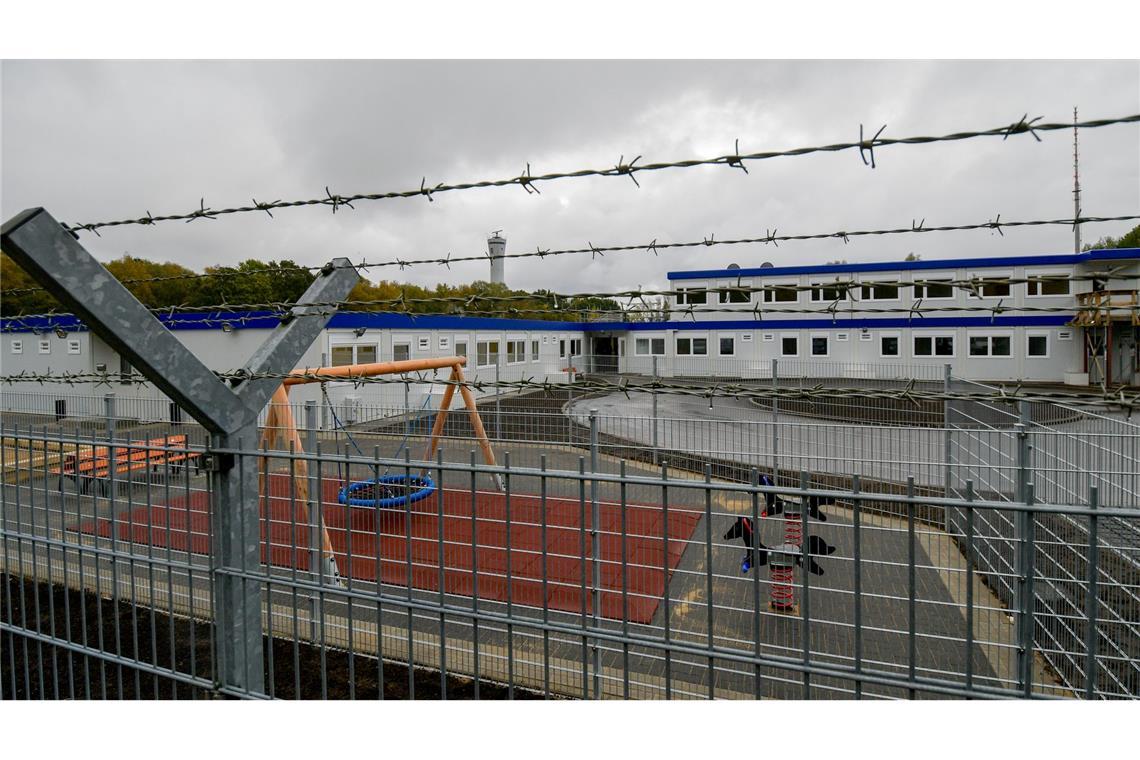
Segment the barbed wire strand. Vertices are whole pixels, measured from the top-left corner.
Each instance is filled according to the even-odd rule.
[[[1123,388],[1100,391],[1056,391],[1027,387],[1021,382],[1011,385],[999,385],[987,391],[951,391],[921,388],[918,384],[939,385],[937,381],[905,380],[902,388],[831,387],[821,383],[805,387],[773,387],[767,384],[770,380],[758,380],[756,385],[747,385],[737,382],[688,383],[651,379],[622,378],[616,381],[597,378],[578,378],[571,384],[526,378],[518,380],[453,380],[437,374],[395,378],[386,376],[351,378],[331,378],[310,370],[288,373],[253,373],[243,370],[214,372],[221,380],[243,382],[253,379],[301,379],[323,383],[343,383],[355,386],[424,384],[461,386],[480,392],[499,390],[518,392],[533,390],[548,394],[572,387],[575,391],[624,394],[641,393],[689,396],[702,398],[779,399],[830,401],[840,397],[910,401],[916,404],[923,401],[945,401],[1070,403],[1128,409],[1140,407],[1140,393]],[[123,384],[123,374],[107,372],[25,372],[0,376],[1,383],[55,383],[69,385],[88,384],[114,386]],[[148,385],[147,381],[139,380],[133,384]]]
[[[541,249],[504,253],[503,258],[547,257],[590,253],[593,257],[607,253],[654,252],[673,249],[749,244],[770,244],[834,238],[847,242],[853,237],[980,230],[1053,225],[1072,227],[1077,224],[1099,223],[1140,220],[1140,214],[1105,217],[1086,216],[1048,220],[1000,221],[1000,213],[992,221],[958,225],[926,226],[925,220],[913,221],[909,227],[890,228],[873,230],[855,230],[778,236],[774,228],[761,237],[717,239],[715,234],[703,240],[668,243],[657,242],[558,249]],[[294,276],[300,271],[315,272],[325,270],[327,266],[301,266],[250,271],[209,272],[122,279],[120,284],[129,285],[220,278],[238,278],[260,276]],[[350,265],[358,270],[391,267],[405,268],[429,264],[449,266],[454,263],[488,260],[488,253],[455,257],[450,254],[444,257],[378,262],[363,261]],[[0,289],[0,297],[46,292],[42,287]],[[1088,275],[1081,279],[1104,279]],[[196,307],[206,311],[210,307]],[[572,297],[572,293],[559,296]]]
[[[1014,135],[1027,133],[1041,143],[1039,133],[1077,128],[1092,129],[1113,125],[1140,122],[1140,114],[1081,122],[1041,123],[1041,116],[1030,119],[1026,113],[1015,122],[999,127],[934,136],[917,136],[898,138],[882,137],[885,125],[869,140],[864,137],[861,124],[859,140],[783,150],[728,154],[709,158],[641,163],[641,155],[627,162],[622,155],[614,166],[533,174],[529,162],[522,174],[513,177],[451,184],[439,183],[429,187],[424,176],[419,187],[406,190],[344,195],[332,192],[326,185],[324,196],[302,200],[261,202],[251,198],[252,204],[218,209],[207,207],[203,197],[196,208],[189,212],[153,216],[148,209],[143,217],[111,221],[65,224],[65,228],[77,235],[81,230],[97,233],[99,229],[128,225],[152,226],[160,222],[173,221],[193,222],[199,219],[214,219],[226,215],[264,211],[273,220],[272,210],[318,205],[331,207],[333,214],[343,207],[355,210],[354,202],[419,197],[433,201],[435,196],[449,192],[516,185],[531,193],[541,194],[536,184],[588,177],[628,177],[640,188],[636,174],[665,170],[721,165],[731,168],[744,168],[744,162],[810,155],[818,153],[857,150],[864,163],[875,169],[875,149],[899,145],[913,145],[960,141],[985,137],[1001,137],[1003,141]]]

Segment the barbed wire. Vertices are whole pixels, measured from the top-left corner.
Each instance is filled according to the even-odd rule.
[[[1099,391],[1051,391],[1027,386],[1022,382],[992,386],[984,391],[937,390],[920,387],[939,383],[917,379],[901,380],[902,388],[835,387],[820,383],[810,386],[770,386],[771,379],[756,380],[756,384],[710,381],[702,383],[669,381],[656,378],[639,379],[624,377],[615,381],[594,377],[578,378],[571,384],[531,378],[516,380],[449,379],[437,374],[395,377],[382,376],[351,378],[335,378],[308,371],[285,373],[251,373],[244,370],[216,371],[216,376],[225,381],[244,382],[253,379],[299,379],[322,383],[343,383],[355,386],[423,384],[461,386],[480,392],[493,391],[519,392],[538,391],[548,394],[568,389],[592,393],[620,393],[629,398],[632,393],[690,396],[708,399],[725,398],[752,400],[776,399],[830,401],[839,397],[907,401],[918,405],[923,401],[1072,403],[1132,410],[1140,405],[1140,393],[1122,388]],[[125,384],[122,373],[107,372],[25,372],[0,376],[0,383],[52,383],[70,385],[88,384],[114,386]],[[148,381],[132,379],[133,384],[150,385]]]
[[[966,231],[988,229],[1004,236],[1002,229],[1039,226],[1060,226],[1140,220],[1140,214],[1112,216],[1089,216],[1044,220],[1001,221],[999,213],[990,221],[956,225],[926,226],[924,217],[921,221],[912,220],[909,227],[862,230],[844,230],[821,233],[778,235],[776,229],[767,230],[764,236],[719,239],[713,234],[699,241],[660,243],[655,239],[647,243],[579,247],[558,249],[545,249],[538,247],[533,251],[507,252],[501,257],[507,259],[589,254],[594,258],[610,253],[625,253],[640,252],[657,254],[665,250],[749,244],[772,244],[827,239],[840,239],[847,243],[855,237]],[[293,267],[248,271],[207,272],[123,279],[119,282],[124,285],[146,284],[207,279],[227,279],[260,276],[293,276],[299,271],[312,273],[325,270],[327,266],[297,265]],[[456,256],[449,253],[444,257],[401,259],[384,262],[369,262],[365,260],[351,266],[358,270],[392,267],[406,268],[422,265],[438,265],[450,268],[450,264],[488,260],[488,253]],[[0,289],[0,297],[46,292],[41,286],[28,288]]]
[[[623,154],[613,166],[533,174],[529,163],[520,175],[502,179],[474,181],[454,184],[440,183],[429,186],[424,176],[418,189],[343,195],[332,191],[326,185],[324,196],[302,200],[264,202],[251,199],[251,205],[215,209],[206,206],[203,197],[198,207],[189,212],[154,216],[148,209],[143,217],[110,221],[64,224],[65,228],[77,236],[81,230],[97,233],[99,229],[128,225],[152,226],[160,222],[173,221],[192,222],[201,219],[216,220],[219,216],[263,211],[272,219],[274,210],[308,206],[329,206],[334,213],[345,207],[355,210],[354,202],[419,197],[434,201],[434,196],[448,192],[517,185],[531,194],[541,194],[536,183],[591,177],[629,177],[639,188],[638,173],[719,165],[747,170],[744,162],[852,150],[857,150],[864,164],[874,169],[876,165],[875,149],[891,146],[952,142],[985,137],[1001,137],[1003,141],[1013,135],[1028,133],[1037,141],[1042,142],[1038,133],[1077,128],[1091,129],[1140,121],[1140,114],[1080,122],[1040,123],[1041,116],[1030,119],[1026,114],[1013,123],[989,129],[957,132],[938,136],[917,136],[898,138],[883,137],[884,125],[869,139],[865,138],[862,124],[858,141],[771,151],[741,153],[737,142],[733,153],[702,159],[689,159],[641,163],[641,154],[627,162]]]

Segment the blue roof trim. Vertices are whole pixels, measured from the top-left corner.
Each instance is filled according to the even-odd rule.
[[[932,270],[963,268],[988,268],[995,267],[1062,265],[1104,260],[1140,259],[1140,247],[1127,249],[1094,250],[1078,254],[1063,254],[931,260],[882,262],[761,268],[680,271],[667,273],[668,280],[727,278],[762,276],[768,277],[804,274],[831,274],[836,273]]]
[[[342,313],[333,316],[327,327],[334,329],[376,328],[380,329],[515,330],[587,332],[683,330],[843,329],[935,328],[1002,326],[1065,326],[1074,315],[983,316],[977,317],[932,317],[910,316],[890,318],[782,319],[746,319],[742,320],[634,322],[567,322],[466,317],[455,315],[413,315],[390,313]],[[228,322],[236,329],[270,329],[280,324],[277,316],[267,312],[213,312],[175,315],[171,330],[221,330],[221,322]],[[88,327],[72,315],[0,320],[0,331],[26,333],[34,329],[49,332],[60,326],[70,332],[88,331]],[[160,321],[167,323],[172,319],[159,314]]]
[[[342,312],[334,315],[329,321],[328,328],[333,329],[377,328],[392,329],[447,329],[466,330],[475,329],[498,330],[574,330],[580,328],[580,323],[566,321],[536,320],[484,317],[471,317],[459,315],[415,314],[374,312]]]
[[[458,315],[386,313],[382,312],[341,312],[332,316],[328,324],[329,329],[354,329],[358,328],[397,329],[513,330],[576,331],[581,330],[581,324],[577,322],[474,317]],[[273,312],[259,311],[243,312],[204,312],[155,315],[172,330],[220,330],[223,322],[228,322],[235,330],[248,329],[272,329],[281,322]],[[0,319],[0,331],[25,333],[36,330],[51,331],[59,327],[72,332],[88,331],[88,326],[72,315],[7,318]]]
[[[1031,316],[958,317],[920,317],[843,319],[739,320],[727,320],[704,322],[682,321],[626,323],[622,322],[603,322],[582,324],[584,331],[628,331],[695,330],[708,331],[712,330],[855,329],[927,328],[1020,326],[1041,327],[1063,327],[1074,318],[1070,315],[1035,315]]]

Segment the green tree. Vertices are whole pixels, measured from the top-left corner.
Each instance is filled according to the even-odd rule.
[[[1094,243],[1082,246],[1082,251],[1105,249],[1136,248],[1140,248],[1140,225],[1138,225],[1120,238],[1114,238],[1110,236],[1103,237]]]

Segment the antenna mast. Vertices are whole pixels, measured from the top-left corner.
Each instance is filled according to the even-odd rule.
[[[1079,167],[1077,112],[1077,108],[1074,106],[1074,187],[1073,191],[1074,201],[1074,253],[1081,253],[1081,237],[1079,220],[1081,215],[1080,198]]]

